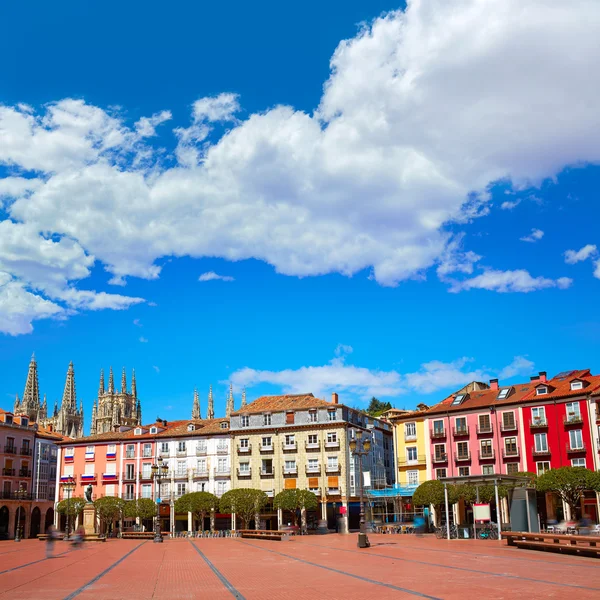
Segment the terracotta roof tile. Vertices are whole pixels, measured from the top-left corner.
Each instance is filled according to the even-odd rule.
[[[234,415],[291,410],[315,408],[339,406],[318,398],[314,397],[312,393],[307,394],[293,394],[274,396],[263,396],[258,398],[246,406],[233,413]]]

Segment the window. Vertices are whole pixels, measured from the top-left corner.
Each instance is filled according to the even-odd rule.
[[[539,386],[541,387],[536,388],[536,395],[546,395],[548,392],[548,388],[544,386]]]
[[[286,472],[296,472],[296,461],[294,460],[286,460],[285,463],[284,468]]]
[[[142,487],[141,497],[149,499],[152,498],[152,485],[150,484],[143,484]]]
[[[534,424],[543,425],[546,423],[545,407],[535,407],[531,409],[532,417]]]
[[[445,478],[447,475],[447,470],[444,468],[439,468],[441,469],[436,469],[436,478],[438,479]]]
[[[506,399],[508,397],[510,390],[510,388],[504,388],[500,390],[497,396],[497,399],[500,400]]]
[[[317,458],[309,458],[308,461],[308,470],[314,472],[319,470],[319,463]]]
[[[179,497],[185,494],[186,494],[187,484],[184,482],[178,482],[177,485],[177,496]]]
[[[331,471],[332,470],[334,471],[338,469],[339,464],[338,463],[338,457],[336,456],[327,456],[327,469]]]
[[[335,410],[329,410],[328,413],[328,420],[331,421],[336,421],[337,419],[337,411]]]
[[[116,466],[117,466],[115,462],[111,462],[106,464],[106,469],[105,473],[108,474],[112,475],[116,475]]]
[[[410,470],[412,471],[407,471],[407,481],[408,485],[418,485],[419,483],[419,471],[417,470]]]
[[[201,440],[197,441],[196,449],[198,453],[206,453],[207,451],[207,444],[206,440]]]
[[[451,405],[455,406],[458,405],[459,405],[464,401],[466,394],[460,394],[456,395]]]
[[[186,475],[187,473],[187,462],[185,461],[177,461],[177,475]]]
[[[457,454],[459,458],[461,458],[465,459],[469,457],[468,447],[468,443],[466,442],[459,442],[456,444],[457,450]]]
[[[433,422],[433,428],[434,434],[442,435],[444,432],[444,421],[442,420],[437,420]]]
[[[506,466],[506,471],[508,475],[516,475],[519,471],[519,465],[518,461],[513,463],[508,463]]]
[[[194,431],[195,429],[195,425],[193,423],[189,423],[191,424],[188,424],[187,431]]]
[[[546,433],[539,433],[534,435],[534,451],[539,453],[542,452],[547,452],[548,450],[547,437]]]
[[[217,481],[216,484],[216,495],[219,497],[223,495],[227,490],[227,481]]]
[[[581,381],[572,381],[570,385],[570,389],[573,390],[579,390],[583,388],[583,382]]]
[[[226,458],[218,458],[217,467],[217,472],[220,473],[228,473],[229,471],[228,459]]]
[[[140,428],[135,428],[134,433],[134,435],[141,435],[142,433],[142,429]]]
[[[21,425],[24,426],[28,426],[29,421],[27,417],[22,416],[21,419]]]
[[[135,446],[133,445],[127,445],[126,448],[126,458],[130,459],[135,457]]]
[[[42,445],[41,446],[41,459],[44,460],[48,460],[49,456],[48,447],[48,445],[44,444]]]
[[[107,459],[114,459],[116,456],[116,445],[114,444],[108,444],[106,450],[106,455]]]
[[[152,445],[153,444],[147,443],[143,445],[143,455],[142,455],[144,458],[148,458],[152,457]]]
[[[459,476],[463,477],[464,476],[469,476],[470,474],[470,467],[459,467],[458,472]]]
[[[435,457],[436,461],[442,461],[446,459],[446,448],[445,444],[435,444],[434,449]]]
[[[223,429],[227,429],[228,427],[228,423],[226,422],[221,422],[220,424],[220,428]]]
[[[160,495],[162,499],[164,499],[168,498],[170,491],[170,484],[168,483],[161,483],[160,488]]]
[[[267,426],[271,425],[272,421],[272,417],[271,414],[264,414],[263,417],[263,425]]]
[[[405,438],[416,438],[416,423],[412,422],[410,423],[405,423]]]
[[[93,457],[95,453],[95,447],[93,446],[86,446],[86,452],[85,450],[86,458],[89,454],[90,455]]]
[[[493,475],[494,473],[494,466],[492,465],[483,465],[482,470],[482,474],[485,475]]]
[[[95,474],[94,470],[95,466],[93,463],[87,463],[89,464],[85,464],[85,474],[88,475],[93,475]]]
[[[247,415],[242,415],[241,418],[241,427],[248,427],[249,425],[249,416]]]
[[[147,479],[151,478],[152,474],[151,469],[151,463],[143,463],[142,466],[142,477],[143,479]]]
[[[295,438],[294,434],[289,434],[285,436],[285,446],[290,447],[296,446],[295,445]]]
[[[70,464],[71,465],[65,465],[63,471],[63,476],[73,476],[74,474],[74,465]]]
[[[125,485],[125,499],[128,500],[134,500],[135,498],[135,490],[134,492],[135,486],[132,484],[129,484]]]
[[[249,438],[241,438],[240,441],[240,448],[247,449],[249,448]]]
[[[581,421],[580,405],[577,401],[573,403],[567,403],[566,408],[567,420],[570,421],[577,422]]]
[[[481,456],[484,457],[492,457],[493,455],[492,440],[482,440],[480,444],[481,452]]]
[[[585,458],[578,458],[576,459],[572,459],[571,463],[573,467],[586,467],[586,462]]]
[[[575,430],[569,431],[570,449],[583,449],[583,445],[582,432],[580,428]]]
[[[105,496],[109,497],[113,497],[115,496],[115,492],[116,486],[113,484],[109,484],[105,486]]]
[[[550,464],[551,463],[543,461],[545,462],[538,462],[536,463],[536,467],[537,475],[541,475],[550,470]]]
[[[318,445],[318,435],[316,434],[309,434],[308,437],[307,443],[310,445],[314,445],[314,446]]]
[[[482,432],[491,432],[492,428],[489,414],[482,414],[478,416],[479,422],[479,431]]]
[[[74,455],[74,448],[72,447],[68,447],[66,448],[65,449],[65,457],[73,457]],[[10,446],[10,440],[13,438],[7,438],[7,446]],[[12,443],[14,444],[14,438]]]
[[[266,436],[262,437],[262,447],[266,449],[270,449],[272,446],[272,440],[271,436]]]
[[[295,420],[295,417],[294,412],[287,412],[286,415],[286,424],[294,424]]]
[[[150,433],[153,434],[157,434],[158,431],[156,427],[154,426],[150,428]]]
[[[134,480],[135,478],[135,465],[133,464],[127,464],[125,468],[126,468],[125,477],[128,480]]]
[[[201,458],[197,460],[197,471],[200,473],[206,473],[207,469],[207,463],[206,458]]]
[[[417,462],[417,448],[415,447],[407,447],[406,450],[407,460],[409,463],[412,462]]]
[[[505,454],[508,456],[514,456],[518,454],[517,443],[517,437],[508,437],[504,439],[505,449]]]
[[[460,418],[456,418],[455,423],[457,433],[466,433],[467,431],[467,421],[466,417],[458,417]]]
[[[240,474],[245,474],[250,473],[250,463],[248,462],[240,462],[239,465],[239,470]]]
[[[512,430],[516,429],[514,412],[511,411],[502,413],[502,421],[504,430]]]
[[[318,422],[318,412],[315,410],[309,412],[309,422],[314,423]]]
[[[185,453],[186,451],[186,442],[184,441],[180,441],[178,442],[177,451],[181,453]]]
[[[327,435],[327,443],[332,445],[337,443],[337,432],[328,432]]]
[[[263,474],[272,474],[272,459],[263,459],[262,461],[261,470]]]
[[[160,450],[161,454],[169,454],[169,443],[167,442],[163,442],[162,441]]]

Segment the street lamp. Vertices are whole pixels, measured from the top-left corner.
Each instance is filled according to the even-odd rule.
[[[20,505],[21,501],[25,500],[27,496],[27,491],[22,485],[14,494],[17,501],[17,509],[16,513],[17,517],[17,523],[16,532],[14,540],[16,542],[20,542],[22,537],[21,525],[20,514],[21,507]]]
[[[161,458],[151,467],[152,475],[155,485],[156,516],[155,521],[155,530],[154,543],[162,543],[163,541],[162,535],[160,529],[160,502],[161,500],[159,496],[161,483],[162,479],[167,477],[168,471],[168,464]]]
[[[355,437],[350,440],[349,445],[350,451],[359,461],[360,506],[360,531],[358,535],[358,548],[366,548],[370,546],[366,531],[365,513],[363,489],[363,457],[369,454],[371,446],[370,436],[365,436],[364,440],[362,430],[355,430]]]
[[[67,495],[66,525],[65,530],[65,534],[64,539],[67,540],[69,539],[70,525],[70,497],[76,486],[75,480],[72,476],[68,476],[66,480],[61,483],[63,490]]]

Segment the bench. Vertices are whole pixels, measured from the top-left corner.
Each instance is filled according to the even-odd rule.
[[[123,532],[121,535],[122,539],[153,539],[155,534],[152,532]]]
[[[550,533],[501,532],[502,539],[507,539],[507,545],[527,549],[547,551],[562,553],[575,554],[600,558],[600,537],[592,536],[586,536]]]
[[[288,541],[290,537],[289,533],[285,531],[267,530],[240,530],[239,532],[242,538],[247,538],[266,539],[280,541]]]

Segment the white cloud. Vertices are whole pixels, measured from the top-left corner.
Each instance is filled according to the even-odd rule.
[[[139,338],[139,342],[143,343],[147,343],[148,341],[148,339],[142,336]]]
[[[450,290],[452,292],[458,292],[473,289],[481,289],[503,293],[516,292],[521,292],[525,293],[548,288],[553,288],[566,289],[572,284],[572,280],[566,277],[562,277],[555,280],[543,277],[532,277],[528,271],[522,270],[503,271],[491,269],[487,269],[481,274],[469,279],[454,283]]]
[[[541,240],[544,235],[543,231],[539,229],[533,228],[530,233],[526,236],[520,238],[520,241],[534,243],[537,241]]]
[[[34,229],[70,239],[111,273],[113,283],[124,284],[127,277],[157,278],[161,272],[155,261],[164,256],[220,257],[229,260],[253,258],[267,262],[283,275],[310,276],[336,272],[349,276],[368,268],[381,285],[395,285],[406,278],[420,278],[434,265],[470,270],[475,257],[452,260],[446,256],[454,239],[445,226],[462,223],[485,213],[490,182],[504,180],[521,189],[536,185],[569,165],[600,161],[600,126],[596,106],[600,83],[588,74],[600,60],[597,32],[600,4],[591,1],[507,0],[411,0],[406,11],[392,12],[363,27],[355,37],[340,43],[331,60],[331,72],[318,107],[310,114],[280,105],[238,121],[234,117],[240,108],[237,96],[226,93],[194,102],[190,127],[174,129],[177,145],[169,151],[148,146],[157,126],[171,117],[167,110],[129,126],[121,116],[72,98],[52,103],[39,112],[26,105],[0,106],[0,163],[38,177],[26,197],[14,189],[15,201],[8,204],[11,217]],[[230,128],[218,139],[213,126],[225,123]],[[86,268],[86,258],[79,259],[79,268]]]
[[[138,327],[142,327],[143,326],[140,320],[141,319],[134,319],[133,322],[134,325]]]
[[[522,200],[519,199],[512,201],[504,201],[499,207],[503,210],[512,210],[518,206],[521,202],[521,201]]]
[[[387,371],[363,368],[345,364],[344,358],[339,357],[322,366],[305,366],[298,369],[287,369],[280,371],[258,370],[246,367],[231,374],[230,380],[236,388],[251,387],[265,383],[277,386],[285,393],[306,393],[311,392],[320,397],[326,397],[333,391],[340,393],[342,402],[350,403],[355,400],[367,400],[371,397],[388,398],[409,394],[413,395],[428,394],[442,390],[453,391],[474,380],[485,382],[494,377],[493,373],[487,369],[469,369],[468,364],[473,360],[465,357],[449,363],[434,361],[426,363],[416,372],[403,374],[395,370]],[[515,357],[511,364],[500,370],[499,378],[508,378],[529,373],[533,370],[533,363],[523,357]]]
[[[160,370],[158,366],[153,365],[153,367],[152,367],[157,374],[160,373]]]
[[[199,277],[199,281],[204,282],[215,280],[219,280],[223,281],[228,282],[234,281],[234,278],[230,276],[225,276],[219,275],[212,271],[201,274]]]
[[[579,262],[584,261],[597,255],[597,245],[587,244],[578,251],[572,250],[568,250],[564,253],[565,259],[566,264],[575,264]]]

